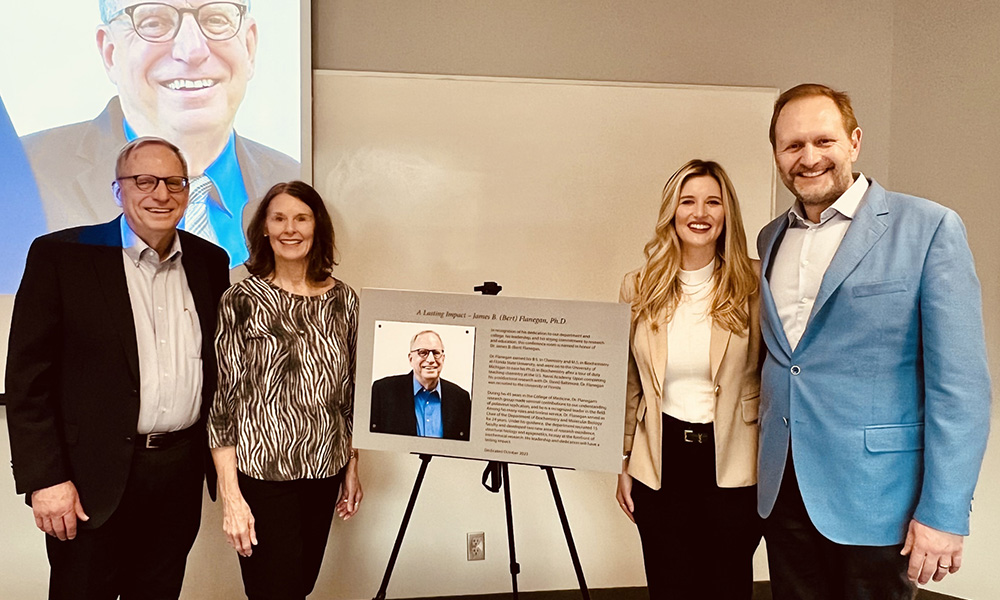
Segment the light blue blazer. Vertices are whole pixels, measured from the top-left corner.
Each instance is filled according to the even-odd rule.
[[[925,199],[888,192],[873,180],[823,279],[806,328],[796,350],[790,350],[766,276],[762,282],[761,328],[767,351],[762,377],[759,459],[759,513],[766,518],[774,507],[790,442],[795,472],[808,514],[820,533],[836,543],[856,545],[891,545],[903,542],[910,518],[937,529],[967,536],[971,501],[984,453],[988,433],[991,389],[986,356],[979,284],[962,222],[955,212]],[[774,253],[788,226],[787,213],[764,227],[757,240],[764,275],[769,275]]]

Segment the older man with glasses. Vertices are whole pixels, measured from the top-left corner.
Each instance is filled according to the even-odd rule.
[[[243,263],[248,256],[243,220],[246,204],[257,201],[273,183],[301,177],[299,164],[288,156],[235,134],[234,119],[253,75],[259,28],[251,13],[249,1],[208,2],[100,0],[101,25],[97,29],[96,42],[107,74],[119,92],[95,120],[34,133],[22,139],[37,180],[49,230],[112,219],[118,208],[108,200],[107,185],[115,152],[127,141],[152,134],[177,144],[189,161],[191,176],[190,205],[180,227],[227,249],[231,269]]]
[[[226,254],[218,247],[176,228],[189,201],[186,161],[175,146],[159,138],[143,137],[128,143],[121,151],[108,193],[124,214],[105,224],[68,229],[40,237],[32,244],[14,306],[6,374],[7,421],[16,491],[25,494],[38,528],[46,533],[46,548],[51,568],[49,599],[97,600],[179,598],[187,557],[199,528],[205,475],[209,460],[205,423],[218,378],[213,345],[219,299],[229,283]]]
[[[408,358],[412,369],[409,373],[381,378],[372,385],[370,432],[450,439],[469,441],[471,402],[469,393],[456,384],[443,379],[441,375],[445,362],[444,345],[439,335],[430,329],[417,333],[411,340]]]

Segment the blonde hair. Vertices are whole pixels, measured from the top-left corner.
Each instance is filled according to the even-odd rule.
[[[686,163],[671,176],[663,189],[662,200],[654,236],[644,247],[645,263],[638,273],[632,307],[633,320],[647,319],[654,332],[659,328],[661,313],[665,312],[668,322],[681,297],[681,288],[678,275],[681,265],[681,242],[676,232],[674,221],[683,184],[689,179],[702,176],[711,176],[720,184],[725,217],[723,231],[716,243],[716,262],[710,316],[726,329],[738,334],[747,331],[749,324],[747,301],[757,290],[758,284],[746,247],[746,237],[735,189],[724,169],[717,162],[694,159]]]

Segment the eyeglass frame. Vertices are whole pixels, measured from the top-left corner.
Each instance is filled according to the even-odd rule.
[[[191,15],[203,36],[210,41],[228,41],[238,35],[249,8],[248,4],[228,1],[217,1],[204,4],[196,8],[181,8],[162,2],[141,2],[124,8],[111,15],[105,22],[106,26],[123,15],[128,15],[132,30],[143,40],[149,43],[165,43],[172,42],[178,35],[182,25],[184,14]],[[137,7],[146,5],[159,5],[173,9],[179,15],[172,34],[168,39],[150,40],[143,36],[136,27],[133,15]],[[213,4],[227,4],[238,7],[239,21],[232,35],[223,38],[211,37],[204,29],[198,17],[200,9]]]
[[[422,348],[411,349],[409,353],[417,353],[421,360],[425,360],[433,354],[434,360],[438,361],[443,360],[445,354],[444,350],[437,350]],[[426,353],[421,355],[421,352]]]
[[[156,190],[162,182],[169,193],[180,193],[189,188],[190,180],[187,176],[174,176],[160,177],[149,174],[137,174],[130,176],[120,176],[115,179],[120,184],[122,180],[132,179],[137,189],[143,192],[151,192]],[[149,190],[143,190],[138,181],[139,177],[151,177],[157,181]],[[167,180],[180,178],[183,182],[182,187],[177,190],[173,190]]]

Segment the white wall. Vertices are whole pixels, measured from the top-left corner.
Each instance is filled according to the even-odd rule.
[[[989,347],[994,374],[1000,358],[998,257],[988,242],[998,229],[995,195],[986,177],[1000,161],[993,139],[999,125],[995,97],[1000,84],[996,57],[1000,9],[993,0],[941,3],[930,0],[848,0],[820,3],[809,0],[761,0],[757,2],[654,0],[497,0],[489,3],[454,0],[314,0],[314,67],[320,69],[351,69],[529,77],[787,87],[810,79],[850,91],[866,137],[859,168],[892,189],[925,195],[956,208],[966,221],[984,289]],[[482,463],[434,459],[389,591],[389,597],[499,592],[509,589],[502,496],[490,494],[478,485]],[[334,526],[332,541],[314,598],[368,598],[375,594],[419,462],[415,457],[366,452],[361,464],[366,499],[358,518]],[[642,585],[637,535],[613,503],[613,477],[580,473],[558,473],[587,578],[592,587]],[[523,590],[572,588],[576,582],[557,525],[547,485],[540,470],[513,466],[514,513]],[[46,571],[41,537],[7,476],[0,478],[0,598],[42,598]],[[992,443],[980,482],[963,571],[932,589],[961,597],[984,598],[995,596],[995,573],[989,563],[997,554],[990,544],[1000,533],[1000,453]],[[218,506],[210,507],[192,557],[184,599],[237,598],[240,586],[235,560],[220,537]],[[466,531],[487,531],[487,561],[468,563],[463,558]],[[0,462],[7,461],[5,433],[0,434]]]
[[[997,110],[997,94],[1000,89],[1000,63],[996,58],[1000,45],[1000,4],[992,0],[979,0],[945,4],[934,0],[908,0],[895,3],[892,93],[892,125],[890,175],[895,189],[933,199],[956,210],[964,218],[982,286],[988,350],[995,391],[1000,373],[1000,261],[996,240],[1000,224],[995,177],[1000,151],[994,137],[1000,129],[1000,114]],[[993,409],[993,433],[975,496],[971,535],[966,542],[962,573],[930,588],[964,598],[989,598],[997,596],[995,561],[999,554],[995,540],[1000,539],[1000,443],[998,439],[998,410]]]
[[[482,3],[459,0],[423,0],[417,3],[388,0],[313,0],[313,67],[328,69],[670,83],[774,87],[785,89],[804,81],[819,81],[851,92],[857,112],[865,117],[866,146],[860,165],[868,175],[886,182],[889,162],[893,24],[892,0],[846,0],[819,4],[809,0],[758,0],[752,3],[729,0],[502,0]],[[786,207],[792,196],[783,191]]]

